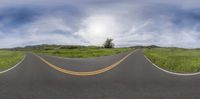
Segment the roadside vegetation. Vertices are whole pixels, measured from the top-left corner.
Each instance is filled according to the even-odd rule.
[[[198,49],[190,49],[172,48],[145,48],[144,51],[145,55],[154,63],[158,66],[159,66],[164,69],[175,72],[184,73],[190,73],[199,72],[200,70],[200,50]]]
[[[56,56],[63,57],[78,58],[84,58],[95,57],[104,56],[116,54],[123,52],[131,51],[133,49],[127,48],[112,48],[106,49],[106,48],[90,47],[79,47],[81,48],[76,48],[70,49],[72,48],[68,49],[70,48],[57,48],[45,50],[43,49],[37,50],[34,52],[41,54],[53,55]]]
[[[107,39],[104,44],[103,43],[104,48],[114,48],[114,43],[112,43],[113,39],[107,38]]]
[[[35,46],[31,47],[32,46],[27,47],[30,49],[30,48],[34,49],[33,48],[36,50],[32,50],[36,53],[40,54],[44,54],[56,56],[62,57],[77,58],[86,58],[93,57],[106,56],[116,54],[123,52],[131,51],[133,49],[131,48],[114,48],[114,44],[113,41],[112,43],[113,39],[107,38],[102,47],[96,46],[83,46],[67,45],[44,45],[36,47]]]
[[[18,63],[24,56],[25,55],[21,52],[13,51],[0,50],[0,71],[2,71],[11,67]]]

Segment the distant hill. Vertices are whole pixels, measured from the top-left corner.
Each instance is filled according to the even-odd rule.
[[[154,45],[145,46],[141,46],[137,45],[139,46],[132,46],[129,48],[162,48],[160,46]]]
[[[47,44],[43,44],[41,45],[35,45],[22,47],[18,47],[9,49],[6,50],[13,50],[20,51],[24,51],[39,50],[45,50],[60,49],[69,49],[84,48],[88,47],[91,48],[101,48],[97,46],[89,46],[75,45],[53,45]]]
[[[34,45],[22,47],[8,48],[0,49],[1,50],[10,50],[21,51],[25,51],[40,50],[46,50],[61,49],[69,49],[84,48],[103,48],[100,46],[91,46],[75,45],[63,45],[47,44],[43,44],[39,45]],[[144,46],[136,45],[138,46],[125,47],[128,48],[137,48],[135,49],[142,48],[180,48],[178,47],[163,47],[155,45]],[[200,48],[196,48],[196,49],[200,49]]]

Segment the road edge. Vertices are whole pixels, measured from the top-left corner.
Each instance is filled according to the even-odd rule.
[[[192,76],[199,75],[200,73],[200,72],[194,73],[185,73],[187,74],[182,73],[178,73],[166,70],[153,63],[145,54],[143,54],[146,60],[152,64],[153,66],[162,71],[169,74],[181,76]]]
[[[25,60],[26,56],[26,53],[21,60],[16,64],[10,68],[6,69],[7,70],[0,71],[0,75],[1,74],[5,73],[15,68],[19,65]]]

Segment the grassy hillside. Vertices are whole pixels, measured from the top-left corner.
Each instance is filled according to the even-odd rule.
[[[84,58],[93,57],[104,56],[111,55],[119,53],[129,51],[133,49],[127,48],[117,48],[107,49],[103,48],[89,47],[80,47],[76,48],[76,47],[74,48],[59,48],[49,49],[45,49],[35,50],[34,52],[42,54],[53,55],[63,57],[78,58]]]
[[[10,67],[15,65],[16,64],[23,58],[24,54],[23,53],[14,51],[10,51],[0,50],[0,71],[10,68]]]
[[[147,57],[153,62],[157,65],[163,68],[171,71],[184,73],[199,72],[200,70],[200,50],[191,49],[187,49],[171,48],[154,48],[152,49],[145,49],[144,52]]]

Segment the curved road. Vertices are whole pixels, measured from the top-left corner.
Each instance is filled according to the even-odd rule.
[[[137,50],[117,66],[103,73],[97,75],[87,76],[76,76],[63,73],[54,69],[45,63],[39,58],[35,54],[28,53],[26,58],[20,65],[13,69],[7,72],[0,75],[0,99],[200,99],[200,75],[188,76],[181,76],[169,74],[160,70],[155,67],[148,61],[145,58],[142,51]],[[106,66],[116,62],[120,59],[127,55],[127,53],[106,57],[83,59],[63,59],[47,56],[41,56],[42,58],[55,65],[65,69],[69,69],[82,72],[83,71],[90,71],[95,70],[101,68],[106,68]]]

